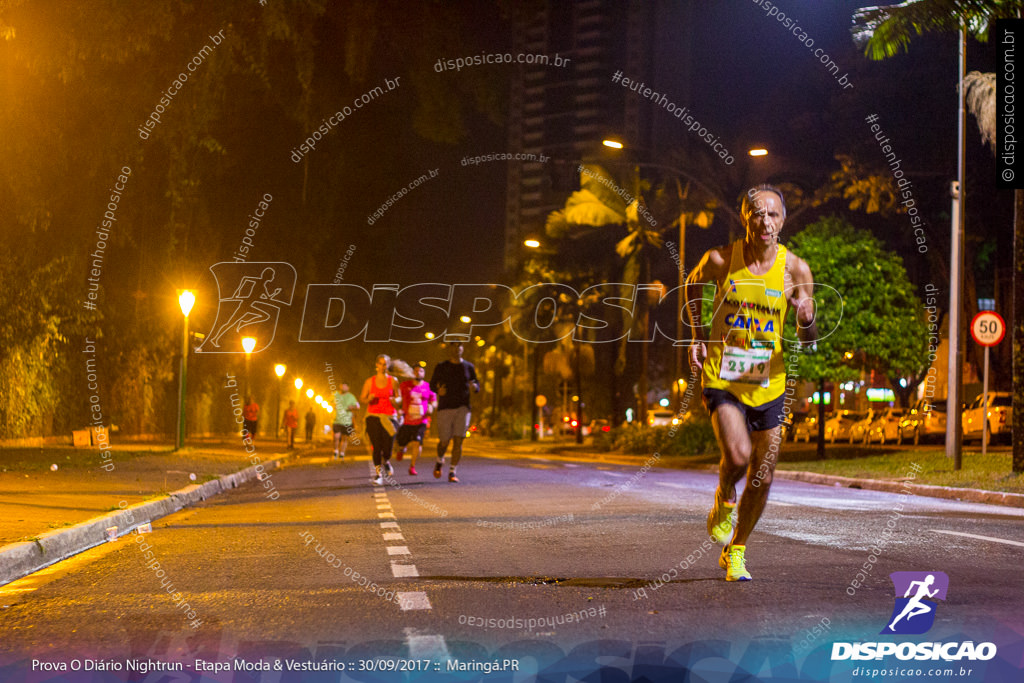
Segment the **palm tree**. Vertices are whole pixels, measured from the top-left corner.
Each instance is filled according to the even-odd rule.
[[[927,32],[958,32],[965,26],[978,40],[986,41],[993,21],[1002,18],[1019,18],[1024,10],[1024,3],[1019,0],[908,0],[898,5],[862,8],[854,13],[854,41],[865,46],[865,53],[872,59],[891,57],[908,48],[912,37]],[[1024,190],[1016,189],[1015,194],[1012,340],[1013,358],[1013,409],[1016,414],[1024,416],[1024,315]],[[972,72],[963,80],[966,104],[978,121],[983,143],[991,145],[995,154],[995,75]],[[1024,419],[1013,422],[1013,472],[1024,472]]]
[[[598,165],[586,164],[581,172],[581,188],[570,195],[564,208],[551,213],[546,221],[546,233],[552,237],[584,238],[598,230],[615,226],[625,226],[627,234],[615,246],[615,251],[624,262],[621,278],[622,283],[635,292],[637,285],[648,283],[650,273],[650,253],[662,246],[661,235],[646,218],[647,212],[641,196],[647,185],[640,179],[638,170],[634,173],[632,193],[622,190],[610,174]],[[642,343],[641,348],[640,402],[638,413],[642,421],[646,420],[647,358],[647,343]],[[614,375],[621,375],[625,368],[628,335],[622,338]],[[640,315],[628,322],[644,324],[647,319],[646,299],[642,297],[639,303]]]

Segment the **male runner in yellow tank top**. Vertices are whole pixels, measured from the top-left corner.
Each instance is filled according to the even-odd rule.
[[[785,203],[779,189],[762,184],[748,191],[740,208],[746,231],[744,239],[706,252],[687,280],[688,310],[696,339],[690,350],[690,362],[702,372],[704,402],[709,412],[722,455],[714,505],[708,517],[708,532],[715,541],[725,545],[719,561],[728,581],[751,580],[745,565],[745,545],[766,504],[781,435],[786,382],[786,369],[782,351],[783,325],[788,305],[796,308],[799,340],[808,345],[817,338],[812,297],[813,281],[808,264],[777,242],[785,217]],[[716,284],[710,336],[706,336],[701,320],[700,302],[704,283]],[[736,485],[746,472],[747,483],[737,505]]]

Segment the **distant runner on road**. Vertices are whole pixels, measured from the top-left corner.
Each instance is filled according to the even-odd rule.
[[[764,510],[778,453],[783,418],[786,371],[782,350],[782,333],[788,305],[796,309],[800,342],[811,345],[817,338],[812,292],[814,283],[807,263],[777,242],[787,213],[781,190],[766,184],[749,189],[740,208],[746,231],[744,239],[707,251],[687,280],[687,307],[696,340],[690,349],[690,363],[702,371],[703,395],[721,451],[720,480],[707,521],[708,535],[724,546],[719,562],[729,582],[751,580],[745,565],[746,542]],[[703,284],[716,284],[710,335],[706,338],[700,315]],[[747,484],[737,505],[736,484],[746,473]]]
[[[434,478],[440,478],[442,474],[443,462],[449,442],[453,443],[448,478],[449,483],[459,483],[455,470],[461,459],[463,442],[470,424],[470,392],[479,392],[480,388],[474,365],[463,359],[464,346],[462,342],[449,342],[444,345],[450,359],[435,366],[430,382],[430,387],[436,394],[438,398],[436,419],[439,441],[437,448],[437,458],[433,472]]]

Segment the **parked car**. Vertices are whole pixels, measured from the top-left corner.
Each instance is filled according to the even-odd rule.
[[[917,401],[907,414],[901,419],[897,442],[912,441],[915,446],[928,439],[943,439],[946,431],[946,400],[930,401],[922,399]]]
[[[809,442],[817,437],[818,427],[817,415],[812,414],[797,418],[791,430],[792,440],[796,442],[800,441]]]
[[[869,427],[866,442],[871,443],[877,442],[881,445],[898,442],[900,422],[907,412],[904,408],[890,407],[875,416]]]
[[[594,419],[589,425],[585,425],[583,429],[584,436],[600,433],[608,433],[611,429],[610,421],[606,419]]]
[[[834,444],[838,440],[849,438],[849,428],[855,423],[863,419],[865,414],[847,410],[843,410],[835,414],[831,417],[827,419],[824,425],[825,439]]]
[[[870,425],[876,418],[880,414],[873,410],[870,410],[865,413],[860,413],[861,418],[850,425],[848,432],[848,440],[850,444],[859,443],[867,444]]]
[[[648,425],[652,427],[663,426],[670,426],[675,423],[675,413],[670,410],[650,410],[648,413]]]
[[[982,406],[983,394],[977,397],[963,410],[963,432],[964,438],[982,438],[984,421],[987,419],[989,426],[989,439],[1009,438],[1012,424],[1012,395],[1007,392],[989,392],[987,396],[988,400],[988,406]]]

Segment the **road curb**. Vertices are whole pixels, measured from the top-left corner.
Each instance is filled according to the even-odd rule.
[[[782,470],[775,470],[774,477],[827,486],[838,486],[899,493],[909,492],[915,495],[971,502],[1001,505],[1013,507],[1024,508],[1024,494],[1020,494],[972,489],[916,484],[912,483],[908,480],[893,481],[862,479],[800,471]]]
[[[46,532],[33,541],[15,543],[0,547],[0,587],[108,541],[107,528],[116,527],[117,537],[125,536],[141,525],[154,521],[241,485],[256,477],[258,468],[275,470],[292,456],[283,457],[251,466],[234,473],[220,476],[202,484],[193,484],[170,493],[167,497],[130,506],[122,510],[91,519],[71,527]]]

